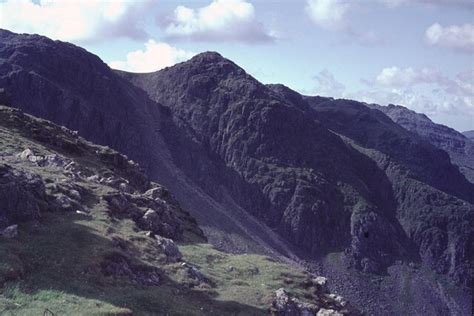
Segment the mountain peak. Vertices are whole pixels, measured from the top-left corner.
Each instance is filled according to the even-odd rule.
[[[227,61],[227,59],[217,52],[211,51],[207,51],[198,54],[191,58],[191,61],[208,63],[210,62],[214,62]]]

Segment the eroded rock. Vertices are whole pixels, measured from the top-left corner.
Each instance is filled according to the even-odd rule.
[[[176,245],[173,240],[160,236],[156,235],[155,238],[158,244],[170,261],[179,261],[182,259],[182,255],[179,249]]]

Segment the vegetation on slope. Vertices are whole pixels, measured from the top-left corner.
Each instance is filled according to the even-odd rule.
[[[319,306],[343,310],[340,298],[325,292],[311,281],[311,275],[264,256],[254,255],[233,255],[220,252],[209,245],[195,221],[183,210],[163,187],[148,181],[135,164],[122,155],[107,148],[88,143],[71,131],[24,114],[17,110],[0,105],[0,200],[7,207],[0,212],[1,229],[8,225],[18,225],[18,234],[12,238],[0,237],[0,315],[40,315],[46,312],[56,315],[132,314],[181,315],[253,315],[268,314],[277,289],[284,287],[290,293]],[[158,241],[163,239],[160,234],[176,240],[179,250],[164,248]],[[159,216],[159,222],[145,221],[152,206]],[[14,208],[14,204],[27,206],[32,212]],[[23,190],[22,184],[29,184],[30,191]]]

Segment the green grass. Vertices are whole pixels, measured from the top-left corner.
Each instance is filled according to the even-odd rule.
[[[0,251],[1,263],[0,276],[5,276],[7,271],[21,267],[18,280],[7,281],[0,290],[0,315],[41,315],[47,309],[58,315],[126,314],[133,311],[135,315],[157,314],[164,315],[266,315],[275,290],[281,286],[302,297],[310,292],[299,285],[307,276],[303,273],[292,269],[267,257],[255,255],[230,255],[218,251],[207,244],[184,244],[180,246],[186,261],[197,267],[214,283],[214,287],[205,285],[190,287],[194,283],[180,263],[165,263],[165,258],[150,238],[145,238],[141,232],[135,232],[131,220],[112,224],[114,233],[109,234],[111,224],[101,220],[85,220],[74,214],[48,214],[40,227],[32,224],[22,225],[18,239],[0,241]],[[144,286],[133,284],[129,280],[104,276],[98,268],[106,255],[118,251],[126,253],[138,264],[158,267],[163,271],[164,283],[158,286]],[[128,242],[129,249],[119,251],[113,241],[119,238]],[[292,284],[284,284],[284,280],[292,279]],[[230,271],[229,266],[235,267]]]
[[[146,237],[132,219],[111,219],[107,204],[101,197],[114,190],[107,186],[88,182],[83,179],[75,182],[88,192],[83,203],[91,216],[50,210],[42,213],[39,222],[19,223],[19,235],[13,239],[0,238],[0,315],[53,315],[171,315],[267,315],[275,290],[282,287],[300,296],[311,298],[311,288],[305,289],[299,284],[309,277],[301,272],[264,256],[252,255],[234,255],[223,253],[204,243],[196,224],[186,213],[178,210],[177,217],[185,231],[180,246],[185,261],[196,267],[210,280],[209,284],[197,282],[180,263],[170,263],[152,238]],[[74,143],[58,128],[44,121],[12,115],[13,110],[0,107],[0,161],[11,165],[18,169],[39,175],[46,181],[57,182],[69,179],[59,167],[39,167],[27,161],[22,161],[15,156],[26,148],[30,148],[40,155],[57,154],[76,161],[86,173],[96,174],[109,167],[95,157],[95,147],[82,143],[82,153],[69,152],[35,139],[41,135],[52,135],[69,144]],[[102,272],[102,265],[110,256],[118,254],[127,258],[132,266],[145,269],[153,268],[160,270],[161,284],[153,286],[141,285],[125,277],[107,276]]]

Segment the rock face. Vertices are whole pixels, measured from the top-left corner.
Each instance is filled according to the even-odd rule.
[[[469,137],[469,131],[466,135],[446,126],[432,122],[426,115],[412,111],[402,106],[389,104],[388,106],[368,105],[371,107],[380,110],[392,119],[392,120],[406,129],[421,136],[435,146],[446,151],[449,155],[453,163],[459,166],[460,170],[472,184],[474,181],[474,145],[473,134]]]
[[[144,88],[156,101],[169,107],[173,114],[175,126],[168,126],[163,132],[175,160],[184,171],[210,193],[217,197],[221,185],[228,188],[237,202],[310,256],[315,256],[350,247],[354,248],[353,259],[359,267],[363,258],[377,263],[371,271],[381,271],[397,257],[409,254],[409,242],[399,224],[394,218],[395,214],[378,207],[375,200],[370,200],[371,190],[377,190],[372,178],[380,177],[381,173],[370,160],[349,147],[339,138],[307,115],[308,107],[304,109],[285,100],[255,80],[234,64],[215,53],[206,53],[197,56],[186,63],[149,75],[129,75],[134,83]],[[374,246],[371,239],[361,238],[364,227],[371,230],[375,236],[381,233],[383,242]],[[351,212],[356,208],[362,214],[372,212],[375,219],[373,224],[362,216],[351,219]],[[194,157],[200,157],[200,168],[196,168]],[[391,243],[392,238],[384,238],[390,235],[396,237],[398,243]],[[371,170],[365,175],[357,169]],[[352,199],[342,198],[350,193]],[[352,220],[354,229],[350,230]]]
[[[425,140],[401,127],[379,111],[369,109],[366,105],[352,101],[317,97],[305,97],[281,85],[264,86],[232,62],[215,53],[203,53],[184,63],[150,74],[133,74],[112,71],[98,58],[71,44],[52,41],[43,37],[0,31],[0,85],[8,94],[12,105],[76,130],[83,136],[121,151],[140,163],[154,179],[162,180],[178,198],[179,202],[196,215],[204,227],[215,226],[225,232],[224,237],[212,236],[218,246],[230,234],[263,245],[258,251],[270,249],[272,254],[298,255],[300,259],[315,262],[331,253],[344,254],[344,262],[362,271],[384,275],[396,261],[420,263],[460,284],[467,284],[471,277],[468,258],[473,210],[474,188],[451,163],[448,155]],[[161,236],[166,229],[156,227],[156,207],[167,208],[151,198],[167,193],[159,189],[148,193],[146,182],[124,175],[80,173],[73,164],[69,167],[71,176],[106,184],[117,190],[109,196],[110,211],[118,216],[129,216],[148,231],[156,229]],[[114,162],[118,171],[128,160],[124,157],[102,153],[104,161]],[[65,150],[78,150],[72,134],[69,142],[57,142]],[[39,130],[38,139],[57,141],[54,136]],[[426,307],[414,305],[414,313]]]
[[[47,202],[44,183],[40,177],[34,174],[17,170],[8,165],[0,163],[0,229],[21,221],[37,219],[40,217],[40,213],[47,208]]]
[[[179,130],[188,133],[183,136],[170,127],[163,133],[170,133],[174,142],[169,145],[180,167],[205,188],[216,193],[219,189],[216,183],[229,187],[238,202],[272,228],[278,231],[295,245],[316,256],[343,248],[354,266],[366,272],[381,273],[398,258],[414,260],[419,256],[436,271],[449,274],[459,282],[469,279],[468,262],[465,251],[453,252],[449,249],[468,248],[470,230],[466,226],[473,215],[474,188],[450,162],[448,155],[422,139],[406,131],[380,112],[372,111],[360,103],[354,101],[307,98],[281,86],[263,86],[230,61],[215,53],[205,53],[195,57],[188,62],[151,74],[123,75],[147,91],[154,100],[170,108]],[[201,169],[195,168],[193,156],[201,156]],[[436,225],[427,224],[434,218],[444,224]],[[444,214],[446,207],[451,209],[455,216]],[[347,138],[341,138],[328,130],[336,131]]]

